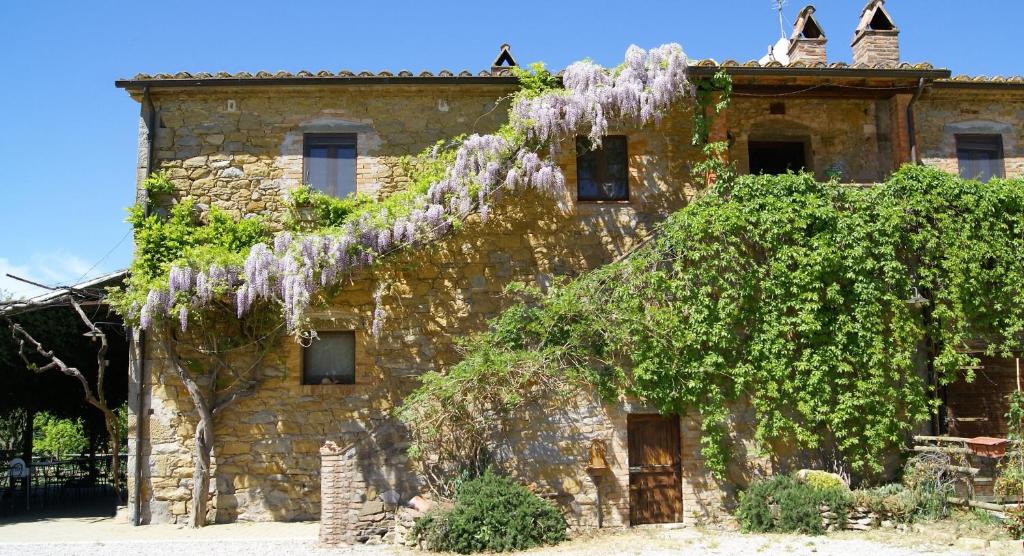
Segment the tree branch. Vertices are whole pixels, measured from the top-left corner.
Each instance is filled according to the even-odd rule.
[[[12,337],[18,345],[18,354],[25,363],[27,368],[37,373],[42,373],[51,369],[57,369],[64,374],[75,378],[81,383],[84,393],[87,402],[102,410],[105,409],[105,405],[95,397],[85,376],[75,367],[69,366],[65,363],[52,352],[47,350],[19,324],[11,323]],[[25,351],[26,341],[42,357],[51,362],[41,367],[31,361]]]

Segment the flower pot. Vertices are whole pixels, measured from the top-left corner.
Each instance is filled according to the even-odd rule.
[[[967,445],[974,455],[985,457],[996,458],[1003,457],[1006,453],[1008,440],[1003,438],[987,437],[975,437],[966,441]]]

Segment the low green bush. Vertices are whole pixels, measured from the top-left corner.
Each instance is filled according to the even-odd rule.
[[[789,476],[777,476],[770,479],[753,483],[747,491],[741,493],[737,514],[741,529],[745,532],[797,532],[809,534],[821,534],[825,532],[821,514],[821,506],[828,506],[831,511],[836,513],[840,526],[844,525],[849,508],[852,500],[844,484],[841,489],[834,486],[818,488]]]
[[[910,523],[916,515],[921,498],[915,491],[905,488],[902,484],[895,483],[873,488],[859,489],[852,492],[853,502],[855,506],[863,508],[899,523]]]
[[[802,481],[810,487],[821,490],[832,489],[849,490],[848,486],[838,475],[824,471],[814,470],[809,470],[803,473]]]
[[[542,545],[554,544],[566,540],[566,524],[558,508],[509,479],[488,470],[482,475],[459,486],[452,509],[431,512],[416,521],[412,534],[431,551],[454,552],[465,554],[487,551],[496,552],[523,550]]]

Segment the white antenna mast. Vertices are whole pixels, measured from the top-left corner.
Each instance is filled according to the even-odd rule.
[[[783,9],[787,1],[788,0],[773,0],[773,8],[778,12],[778,16],[780,28],[780,38],[786,39],[785,27],[783,16]]]

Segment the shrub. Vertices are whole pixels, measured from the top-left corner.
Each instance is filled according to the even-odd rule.
[[[840,525],[844,525],[851,500],[845,488],[828,487],[824,488],[817,488],[788,476],[777,476],[770,479],[753,483],[746,492],[741,493],[737,517],[744,532],[798,532],[810,534],[824,534],[821,512],[821,506],[828,506],[831,511],[837,514]]]
[[[852,491],[853,503],[857,506],[886,517],[900,523],[908,523],[912,521],[918,509],[918,505],[921,500],[915,491],[907,489],[901,484],[895,483],[873,488]]]
[[[802,472],[801,480],[810,487],[820,490],[834,489],[845,490],[849,490],[848,485],[836,474],[818,470],[808,470]]]
[[[953,493],[955,483],[962,479],[955,474],[951,474],[948,469],[951,464],[949,457],[944,454],[929,454],[925,453],[908,459],[903,472],[903,484],[907,489],[912,491],[915,499],[914,518],[937,519],[948,516],[949,512],[947,497]]]
[[[1019,507],[1008,510],[1006,513],[1006,520],[1004,521],[1004,525],[1011,537],[1018,540],[1024,538],[1024,508]]]
[[[460,486],[452,509],[432,512],[417,520],[412,534],[430,550],[465,554],[486,551],[500,552],[528,549],[539,545],[554,544],[566,539],[566,523],[557,508],[511,480],[501,476],[488,469],[482,476],[465,482]]]

